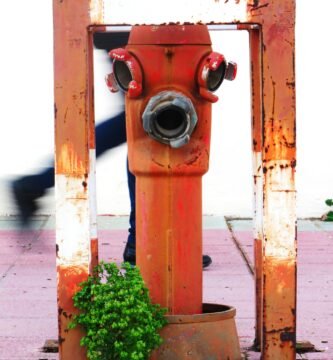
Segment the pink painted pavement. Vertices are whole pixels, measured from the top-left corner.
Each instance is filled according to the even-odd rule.
[[[58,359],[58,354],[46,353],[41,350],[46,340],[57,338],[57,319],[54,218],[41,216],[34,219],[31,231],[18,231],[18,221],[12,217],[0,217],[0,239],[1,243],[0,260],[0,360],[28,360]],[[250,350],[254,337],[254,296],[253,277],[249,269],[253,264],[252,223],[247,220],[228,220],[229,229],[223,217],[204,217],[204,253],[211,255],[214,263],[204,271],[204,301],[228,304],[236,307],[237,313],[236,322],[241,345],[247,359],[260,359],[260,354]],[[298,241],[298,310],[297,319],[298,323],[297,334],[298,341],[305,340],[309,341],[322,351],[296,355],[298,359],[312,359],[333,360],[333,249],[331,245],[333,241],[333,225],[317,221],[303,220],[299,222]],[[100,216],[99,221],[99,240],[100,260],[121,262],[123,249],[127,235],[127,217]]]

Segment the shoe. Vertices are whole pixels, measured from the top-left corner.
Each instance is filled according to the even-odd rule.
[[[136,253],[135,244],[129,243],[127,243],[124,250],[123,256],[124,262],[128,262],[133,266],[135,266],[136,262]]]
[[[129,262],[133,267],[136,263],[136,252],[135,245],[128,243],[127,243],[123,254],[123,258],[125,262]],[[202,258],[202,264],[203,268],[207,268],[212,262],[212,260],[210,256],[208,255],[203,255]]]
[[[208,255],[203,255],[202,258],[202,262],[203,268],[207,268],[210,264],[211,266],[212,261],[211,257]]]
[[[13,197],[17,206],[19,212],[20,222],[22,227],[28,227],[30,223],[32,217],[36,212],[39,208],[36,200],[44,194],[38,193],[34,193],[28,190],[29,177],[22,177],[12,182],[11,184]]]

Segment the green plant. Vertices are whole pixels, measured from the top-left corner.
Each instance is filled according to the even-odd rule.
[[[115,263],[105,263],[101,262],[94,270],[93,276],[89,276],[87,280],[81,284],[81,290],[76,293],[73,298],[75,307],[79,309],[80,313],[74,316],[69,326],[71,328],[81,325],[87,334],[81,339],[81,345],[87,347],[87,357],[91,360],[124,360],[132,360],[147,359],[151,351],[163,342],[158,332],[166,323],[164,315],[166,310],[157,305],[153,305],[150,300],[148,291],[137,267],[133,267],[128,263],[123,263],[119,269]]]
[[[322,220],[327,221],[333,221],[333,210],[331,210],[329,211],[322,216]],[[333,207],[333,199],[327,199],[325,202],[327,206],[332,207]]]

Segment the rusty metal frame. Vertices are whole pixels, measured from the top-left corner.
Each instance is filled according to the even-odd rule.
[[[263,359],[294,359],[296,355],[296,208],[295,174],[296,158],[295,72],[295,39],[294,35],[295,5],[294,1],[277,1],[264,4],[260,7],[252,7],[251,16],[260,26],[260,30],[250,30],[250,44],[252,83],[252,120],[254,193],[255,197],[254,238],[256,306],[256,332],[255,345],[261,349]]]
[[[55,81],[54,85],[55,97],[55,135],[56,153],[55,172],[56,210],[57,273],[59,346],[61,359],[86,359],[85,349],[78,344],[83,334],[79,329],[68,331],[67,326],[75,310],[72,297],[78,289],[80,283],[86,279],[93,266],[97,263],[98,247],[97,249],[95,178],[95,146],[93,100],[92,41],[92,36],[87,30],[90,20],[87,10],[84,6],[76,6],[73,1],[54,1],[53,5],[54,17],[54,63]]]
[[[294,44],[295,0],[231,0],[222,2],[208,1],[202,11],[190,16],[182,21],[237,25],[238,29],[249,30],[252,80],[252,121],[255,216],[256,312],[256,343],[261,349],[263,359],[295,359],[296,315],[296,242],[295,185],[296,145]],[[118,21],[108,15],[108,8],[120,6],[116,0],[54,0],[55,84],[56,179],[57,261],[60,355],[60,359],[86,359],[85,351],[78,345],[82,333],[78,330],[67,331],[68,322],[75,311],[71,297],[78,288],[79,282],[86,278],[97,258],[97,247],[94,169],[95,163],[92,56],[92,33],[94,25],[104,30],[107,25],[125,24],[122,16]],[[132,10],[127,24],[141,23],[160,24],[159,19],[155,22],[145,18],[135,19],[136,12]],[[151,2],[152,8],[148,15],[162,12],[159,2]],[[197,11],[202,2],[193,1],[193,11]],[[121,5],[124,10],[129,5],[129,0],[124,0]]]
[[[254,248],[255,274],[255,290],[256,298],[255,309],[256,321],[254,345],[256,349],[260,349],[262,341],[262,324],[263,308],[262,304],[263,296],[262,280],[263,238],[263,182],[262,159],[263,138],[262,105],[262,76],[261,72],[262,66],[261,39],[261,31],[259,28],[249,32],[251,68],[252,108],[252,137],[253,159],[254,199]]]

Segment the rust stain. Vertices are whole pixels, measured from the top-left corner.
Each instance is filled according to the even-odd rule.
[[[292,89],[295,89],[295,81],[286,81],[287,88],[288,87]]]
[[[165,165],[163,163],[159,162],[156,160],[154,160],[156,159],[152,157],[151,159],[154,164],[158,165],[158,166],[163,168]]]
[[[72,177],[78,176],[82,176],[82,174],[86,173],[86,167],[82,160],[79,160],[78,156],[74,150],[74,145],[68,142],[61,145],[60,149],[58,151],[57,172],[58,173],[71,174]]]
[[[76,292],[80,289],[80,283],[87,279],[88,275],[88,268],[82,265],[80,266],[71,266],[57,265],[58,283],[58,305],[62,315],[65,313],[68,314],[76,313],[77,311],[74,306],[72,298]]]
[[[65,358],[86,359],[85,349],[80,346],[80,340],[83,335],[82,329],[77,328],[69,331],[68,329],[68,325],[73,315],[77,313],[77,311],[74,306],[72,298],[75,293],[80,289],[79,284],[87,279],[88,273],[87,268],[82,266],[57,266],[58,280],[58,326],[59,332],[58,336],[59,344],[60,358]],[[66,354],[70,354],[70,357],[66,357]]]
[[[260,56],[255,57],[257,53],[256,44],[257,38],[250,32],[251,45],[254,49],[251,53],[252,85],[252,99],[261,99],[259,114],[257,103],[252,103],[253,126],[256,130],[253,134],[253,140],[262,140],[263,146],[262,156],[264,181],[263,196],[264,201],[263,218],[264,233],[262,271],[258,269],[258,280],[262,275],[262,288],[259,281],[258,287],[263,289],[262,299],[257,291],[257,298],[256,337],[256,344],[262,346],[262,359],[279,358],[295,358],[296,290],[296,251],[294,203],[294,168],[296,164],[295,98],[294,32],[295,0],[283,0],[261,1],[257,0],[248,5],[249,20],[260,24]],[[260,95],[259,88],[255,81],[261,77],[263,96]],[[258,74],[255,67],[261,61]],[[256,149],[258,141],[252,145]],[[277,206],[273,215],[275,202]]]
[[[57,107],[55,102],[54,105],[54,112],[55,122],[57,118]]]
[[[92,24],[102,24],[104,20],[104,1],[102,0],[90,0],[89,10],[90,20]]]
[[[98,239],[96,238],[92,239],[91,240],[91,258],[90,267],[89,271],[91,275],[93,272],[94,267],[98,265]]]
[[[80,48],[81,44],[81,40],[82,42],[81,38],[71,38],[73,39],[68,39],[69,45],[70,47],[75,48]]]
[[[201,156],[202,153],[200,151],[200,153],[190,159],[185,162],[185,164],[189,166],[194,164]]]
[[[152,352],[150,360],[165,359],[213,359],[217,358],[222,359],[241,359],[240,350],[234,317],[234,313],[230,312],[230,307],[214,304],[203,304],[203,314],[199,315],[166,315],[168,323],[160,332],[163,339],[163,343],[159,348]],[[193,341],[200,346],[193,346]]]
[[[91,39],[87,29],[91,23],[90,5],[93,0],[75,1],[61,1],[53,1],[54,31],[54,66],[55,78],[54,87],[55,103],[54,107],[56,143],[56,172],[62,193],[58,194],[57,199],[62,204],[57,206],[58,216],[66,217],[68,209],[70,216],[76,216],[76,211],[81,218],[80,220],[85,226],[90,217],[83,218],[87,202],[87,174],[89,170],[89,138],[94,127],[91,108],[87,102],[92,98],[87,89],[92,84],[91,67]],[[72,298],[79,288],[79,284],[88,277],[88,257],[80,242],[81,232],[75,233],[75,229],[71,228],[72,224],[68,223],[67,232],[73,231],[75,235],[73,239],[64,239],[69,241],[69,248],[67,252],[63,252],[61,240],[57,247],[58,296],[59,350],[61,359],[71,359],[82,360],[87,359],[85,349],[79,344],[83,334],[81,329],[68,330],[67,326],[72,316],[76,312]],[[103,0],[94,0],[95,8],[103,4]],[[57,242],[59,239],[59,233],[62,229],[57,229]],[[81,265],[73,265],[72,261],[77,262]],[[72,257],[71,250],[77,250]],[[59,210],[65,210],[64,213],[59,214]]]
[[[66,121],[68,110],[68,106],[65,111],[64,118],[64,123],[66,123]]]
[[[259,0],[257,0],[252,3],[254,4],[249,4],[250,10],[251,14],[252,14],[256,11],[260,10],[261,9],[269,6],[269,3],[265,3],[261,5],[259,5]]]
[[[252,4],[248,4],[249,7],[252,7],[257,8],[259,6],[260,0],[254,0]]]
[[[276,84],[272,77],[271,79],[272,85],[272,109],[271,116],[272,122],[272,126],[274,126],[274,121],[275,109],[276,93],[276,88],[275,86]]]
[[[253,146],[252,148],[254,152],[261,152],[262,148],[262,104],[261,100],[262,88],[262,79],[261,48],[261,36],[259,30],[250,31],[249,36],[250,43],[251,65],[251,87],[252,93],[251,92],[252,113],[252,132]]]
[[[284,26],[282,25],[284,24],[276,23],[272,23],[267,33],[267,40],[266,45],[268,46],[272,44],[273,42],[277,43],[277,39],[285,41],[288,36],[285,35],[288,33],[289,29]],[[290,42],[288,44],[289,46],[292,45]],[[282,49],[283,49],[283,47],[279,47]]]

